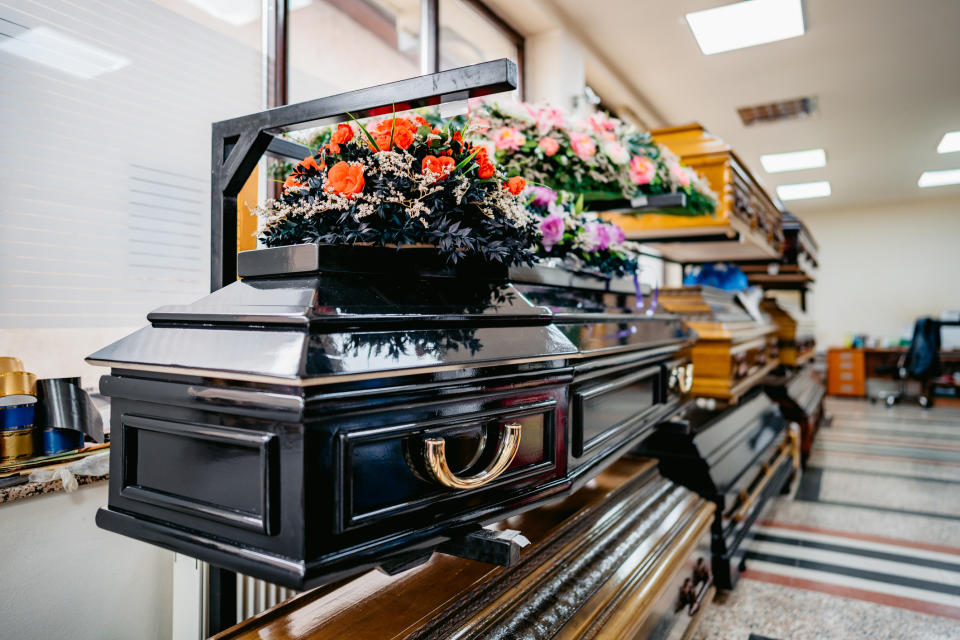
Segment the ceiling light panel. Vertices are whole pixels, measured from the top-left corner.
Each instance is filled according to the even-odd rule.
[[[803,35],[805,31],[802,0],[748,0],[711,9],[686,14],[686,19],[701,50],[705,55],[709,55],[773,42]]]
[[[948,153],[960,151],[960,131],[951,131],[944,135],[937,148],[938,153]]]
[[[761,155],[761,164],[767,173],[775,173],[824,167],[826,163],[826,157],[824,149],[811,149],[801,151]]]
[[[923,188],[956,184],[960,184],[960,169],[949,170],[927,171],[923,172],[918,181],[918,186]]]
[[[782,201],[797,200],[824,197],[831,195],[831,187],[829,181],[818,181],[812,182],[781,185],[777,187],[777,195]]]
[[[58,70],[79,78],[88,79],[126,67],[131,63],[129,59],[83,41],[78,40],[59,31],[45,26],[38,26],[0,43],[0,50]]]

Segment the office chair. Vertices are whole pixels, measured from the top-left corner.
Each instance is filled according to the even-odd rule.
[[[898,381],[898,390],[883,397],[887,407],[892,407],[898,402],[908,399],[915,399],[921,407],[928,408],[931,403],[928,394],[928,381],[938,373],[940,366],[939,358],[940,344],[940,323],[930,318],[921,318],[916,321],[912,338],[908,349],[900,358],[894,371],[894,379]],[[920,395],[912,396],[907,393],[907,383],[910,378],[921,383]]]

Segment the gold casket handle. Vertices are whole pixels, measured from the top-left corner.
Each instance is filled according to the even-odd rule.
[[[442,437],[433,437],[424,439],[424,455],[428,472],[433,479],[447,487],[459,489],[468,489],[480,487],[490,483],[500,476],[511,464],[519,448],[521,433],[521,424],[516,422],[503,424],[503,430],[500,435],[497,453],[490,465],[482,471],[472,476],[464,477],[457,476],[451,469],[446,458],[445,441]]]

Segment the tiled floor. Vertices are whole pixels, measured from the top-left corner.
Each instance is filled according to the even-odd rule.
[[[906,406],[890,409],[864,401],[827,399],[828,412],[833,415],[833,423],[820,431],[805,475],[794,497],[779,499],[749,542],[747,568],[736,588],[708,610],[695,638],[745,640],[751,636],[781,640],[830,639],[960,639],[960,411]]]

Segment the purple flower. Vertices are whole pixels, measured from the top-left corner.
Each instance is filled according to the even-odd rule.
[[[607,225],[597,222],[592,222],[587,224],[585,229],[587,236],[587,244],[589,248],[584,247],[590,252],[608,249],[611,239]]]
[[[564,220],[560,215],[552,214],[540,220],[539,226],[542,236],[542,244],[545,250],[549,252],[554,246],[562,240],[564,233],[565,225]]]
[[[625,240],[625,235],[623,231],[620,227],[615,224],[609,224],[609,231],[611,238],[613,244],[622,244]]]
[[[538,186],[533,188],[534,197],[532,201],[533,206],[545,208],[556,201],[557,195],[553,190],[546,187]]]

